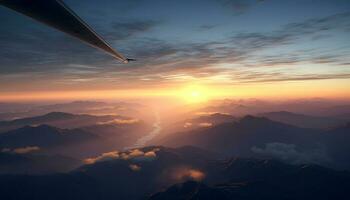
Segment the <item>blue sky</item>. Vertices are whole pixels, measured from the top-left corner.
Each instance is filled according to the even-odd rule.
[[[157,87],[161,85],[173,85],[199,80],[208,84],[238,85],[248,83],[255,83],[318,80],[350,80],[350,2],[346,0],[181,0],[174,1],[160,0],[65,0],[68,5],[114,47],[131,58],[136,58],[137,62],[128,65],[120,64],[110,57],[64,34],[2,7],[0,9],[1,26],[0,31],[0,92],[50,90],[62,90],[76,88],[104,88]]]

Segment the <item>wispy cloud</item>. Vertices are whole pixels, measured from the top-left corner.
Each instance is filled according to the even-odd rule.
[[[296,145],[292,144],[276,143],[268,143],[264,148],[252,147],[252,152],[253,152],[260,155],[270,157],[278,159],[294,164],[304,164],[308,163],[319,164],[329,163],[330,159],[324,150],[324,149],[320,148],[302,152],[297,150],[297,149]]]
[[[35,151],[39,151],[40,149],[40,147],[36,146],[28,146],[26,147],[21,147],[12,149],[6,148],[1,150],[1,152],[7,152],[19,154],[25,154],[35,152]]]

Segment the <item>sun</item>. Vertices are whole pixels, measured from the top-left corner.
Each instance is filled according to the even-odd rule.
[[[209,91],[204,88],[204,87],[196,85],[192,86],[193,85],[189,86],[188,86],[181,92],[180,93],[181,98],[183,98],[186,102],[191,103],[199,103],[204,102],[208,100],[209,92]]]

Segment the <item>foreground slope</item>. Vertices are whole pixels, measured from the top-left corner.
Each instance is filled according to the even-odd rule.
[[[326,199],[332,197],[343,199],[349,195],[350,178],[348,172],[340,172],[314,165],[290,165],[278,161],[270,160],[236,158],[225,160],[216,160],[215,155],[203,150],[192,147],[186,147],[177,149],[160,147],[148,147],[140,149],[134,149],[123,152],[110,152],[97,157],[86,160],[89,164],[69,173],[40,176],[20,176],[6,175],[0,176],[0,193],[4,199],[126,199],[130,200],[137,199],[209,199],[266,199],[309,199],[313,197],[320,199]],[[171,185],[187,182],[182,186],[171,187]]]

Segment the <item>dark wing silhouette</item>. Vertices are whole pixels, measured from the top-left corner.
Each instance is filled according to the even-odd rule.
[[[25,15],[45,24],[49,26],[57,29],[70,35],[75,37],[88,44],[96,48],[103,50],[117,59],[125,63],[129,63],[129,60],[121,54],[115,50],[104,40],[87,24],[76,14],[61,0],[0,0],[0,5],[2,5]]]

